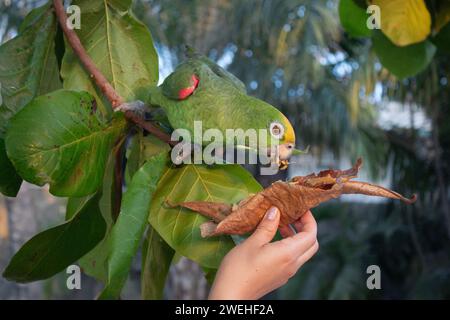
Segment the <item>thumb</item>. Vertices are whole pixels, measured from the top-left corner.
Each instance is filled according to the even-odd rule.
[[[267,212],[255,231],[248,239],[249,242],[259,245],[263,245],[271,241],[274,237],[278,228],[280,213],[277,207],[271,207]]]

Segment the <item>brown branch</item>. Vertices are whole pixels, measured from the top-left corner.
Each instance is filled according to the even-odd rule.
[[[111,103],[113,110],[120,106],[124,102],[123,98],[119,95],[106,78],[96,66],[85,50],[78,36],[75,31],[67,26],[67,16],[65,12],[62,0],[53,0],[53,4],[58,21],[68,42],[76,55],[97,86]],[[159,139],[172,146],[178,142],[171,140],[170,136],[164,132],[152,123],[145,120],[131,111],[124,112],[124,114],[127,119],[152,134]]]

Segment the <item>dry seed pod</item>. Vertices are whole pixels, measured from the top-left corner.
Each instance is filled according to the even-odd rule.
[[[299,219],[304,213],[320,204],[343,194],[360,194],[397,199],[409,204],[415,202],[416,195],[409,199],[391,190],[365,182],[352,181],[357,175],[363,161],[359,158],[356,163],[350,170],[326,170],[316,174],[295,177],[287,182],[278,181],[262,191],[246,198],[235,205],[222,203],[199,201],[179,203],[175,205],[190,209],[214,220],[200,225],[202,237],[206,237],[224,234],[243,234],[254,230],[270,207],[275,206],[280,210],[280,226],[285,226]]]

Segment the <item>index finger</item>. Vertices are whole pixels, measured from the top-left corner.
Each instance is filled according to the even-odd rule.
[[[294,225],[299,233],[296,234],[305,233],[309,233],[313,232],[313,233],[317,234],[317,225],[316,221],[313,216],[311,211],[309,209],[300,219],[296,221]]]
[[[302,227],[301,231],[289,238],[284,240],[289,240],[292,244],[293,250],[299,250],[305,246],[310,246],[314,244],[317,239],[317,224],[310,210],[301,217],[299,221],[302,223]]]
[[[306,223],[302,220],[306,220],[307,224],[308,220],[312,214],[310,210],[309,210],[299,218],[289,225],[285,225],[280,227],[279,230],[283,238],[291,237],[292,236],[303,230],[303,224]]]

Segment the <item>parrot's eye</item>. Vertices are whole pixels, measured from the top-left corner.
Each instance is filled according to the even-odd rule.
[[[284,129],[283,125],[277,122],[272,122],[270,125],[270,133],[273,137],[277,139],[281,139],[283,137],[284,133]]]

